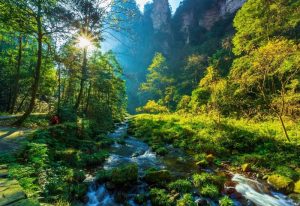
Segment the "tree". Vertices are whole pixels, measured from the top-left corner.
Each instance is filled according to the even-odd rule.
[[[185,70],[187,74],[187,77],[190,81],[191,79],[192,87],[194,88],[197,86],[200,80],[203,76],[205,69],[207,65],[207,57],[200,55],[193,54],[193,55],[188,56],[187,61],[187,63],[185,67]]]
[[[57,13],[56,6],[56,1],[54,0],[47,1],[39,0],[32,0],[28,1],[22,0],[8,0],[3,4],[8,8],[12,10],[10,12],[14,13],[17,11],[21,11],[22,16],[15,16],[15,19],[11,19],[11,21],[17,21],[22,18],[26,19],[27,23],[22,27],[26,32],[31,34],[35,36],[37,43],[37,58],[34,73],[34,79],[32,83],[31,90],[31,97],[29,105],[22,117],[17,120],[14,124],[17,125],[21,125],[24,120],[30,115],[34,108],[37,95],[39,87],[41,76],[41,72],[43,57],[43,42],[46,41],[46,36],[53,32],[54,32],[50,26],[51,24],[51,14]],[[47,30],[46,26],[51,29],[51,31]]]
[[[159,104],[153,100],[149,100],[146,104],[145,106],[137,108],[137,112],[141,112],[153,114],[166,113],[170,112],[169,111],[168,108]]]
[[[231,77],[235,83],[239,85],[238,91],[244,91],[250,95],[252,94],[261,101],[256,102],[261,108],[265,108],[274,112],[279,118],[285,133],[286,138],[290,141],[282,118],[287,112],[289,105],[297,105],[300,99],[299,90],[300,59],[299,45],[293,41],[282,38],[280,39],[276,39],[269,41],[266,45],[254,50],[248,55],[236,60],[231,71]]]
[[[159,100],[159,99],[163,100],[167,93],[167,88],[172,85],[174,81],[170,76],[169,78],[168,69],[168,68],[165,57],[160,53],[156,53],[156,54],[153,59],[151,64],[148,68],[148,72],[149,72],[147,75],[146,82],[142,84],[140,88],[142,92],[146,92],[155,100]]]
[[[290,38],[294,38],[297,36],[297,32],[295,28],[299,27],[300,17],[300,2],[296,0],[276,0],[272,1],[268,0],[248,0],[238,12],[234,20],[234,26],[237,31],[233,39],[234,48],[233,50],[236,55],[239,55],[251,52],[254,49],[266,44],[271,38],[278,36],[287,36]]]

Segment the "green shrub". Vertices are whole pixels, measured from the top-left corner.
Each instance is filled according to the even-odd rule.
[[[36,169],[44,168],[49,161],[48,158],[48,148],[46,144],[32,143],[28,143],[27,146],[26,151],[28,160],[29,163],[33,165]]]
[[[136,195],[134,199],[135,203],[136,203],[140,205],[141,205],[147,201],[147,198],[145,194],[140,194]]]
[[[152,189],[151,189],[149,194],[150,196],[150,198],[152,205],[159,206],[171,206],[172,204],[169,197],[168,196],[167,191],[163,189],[154,188]]]
[[[294,170],[289,167],[285,166],[278,166],[275,171],[276,174],[280,174],[280,175],[288,177],[294,180],[295,181],[299,179],[299,173],[298,173]]]
[[[168,108],[157,103],[153,100],[149,100],[146,104],[145,106],[137,108],[136,111],[140,113],[147,113],[154,114],[163,113],[167,113],[169,112]]]
[[[110,180],[111,180],[112,176],[112,172],[109,170],[101,170],[97,172],[96,177],[97,182],[101,183],[106,182]]]
[[[167,154],[168,152],[168,150],[164,147],[160,147],[154,150],[158,155],[162,155],[163,156]]]
[[[208,184],[204,185],[202,188],[201,186],[200,193],[201,195],[212,198],[217,198],[219,195],[219,191],[218,187],[212,184]]]
[[[190,192],[191,188],[192,190],[192,185],[190,181],[182,179],[178,179],[180,180],[177,180],[168,184],[168,188],[171,190],[174,190],[181,193],[186,193]]]
[[[197,204],[195,203],[191,194],[184,194],[182,198],[179,200],[177,202],[176,206],[197,206]]]
[[[170,182],[172,178],[170,172],[167,170],[159,170],[152,168],[147,170],[146,170],[144,178],[147,183],[150,184],[158,186],[164,186],[169,182]]]
[[[74,198],[78,200],[80,200],[84,199],[85,196],[88,190],[88,185],[84,183],[78,183],[70,185],[70,192],[72,196],[72,200]]]
[[[219,201],[219,205],[222,206],[233,206],[234,204],[233,200],[228,197],[229,196],[226,196],[222,197]]]
[[[199,174],[194,174],[193,177],[193,182],[196,188],[197,187],[201,187],[205,184],[210,183],[213,177],[211,174],[207,173],[203,173]]]
[[[138,166],[135,164],[130,164],[128,165],[113,169],[111,173],[111,182],[118,187],[126,188],[136,184],[138,176]]]
[[[101,151],[96,153],[90,154],[85,154],[85,153],[81,155],[81,160],[84,165],[89,166],[98,166],[102,164],[108,156],[108,153],[105,151]]]

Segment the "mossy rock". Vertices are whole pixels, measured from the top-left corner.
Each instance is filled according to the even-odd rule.
[[[159,206],[171,206],[172,204],[172,203],[169,196],[168,195],[166,191],[167,190],[162,189],[154,188],[152,189],[151,189],[149,194],[152,205]]]
[[[147,198],[145,194],[139,194],[135,196],[134,201],[136,203],[140,205],[141,205],[147,201]]]
[[[160,185],[162,186],[172,180],[170,172],[167,170],[148,170],[145,175],[144,178],[147,183],[156,185]]]
[[[164,147],[160,147],[154,150],[156,153],[157,154],[163,156],[167,154],[168,152],[168,150]]]
[[[110,170],[106,171],[108,170],[101,170],[99,171],[98,171],[96,175],[96,179],[98,183],[103,183],[108,181],[111,180],[111,175],[112,175]]]
[[[277,190],[283,192],[287,194],[292,192],[294,189],[294,185],[293,180],[287,177],[276,174],[274,174],[269,176],[267,181],[268,183],[269,184]]]
[[[8,176],[8,169],[1,169],[0,167],[0,178],[7,178]]]
[[[216,198],[220,195],[219,190],[217,186],[212,184],[208,184],[204,185],[202,188],[201,186],[200,193],[200,194],[206,197],[215,198]]]
[[[299,193],[300,195],[300,180],[298,180],[295,184],[294,191],[295,193]]]
[[[136,184],[138,177],[138,166],[135,164],[130,164],[128,165],[113,169],[111,172],[111,178],[110,182],[118,188],[118,189],[127,188],[135,184]]]
[[[183,179],[179,179],[175,181],[168,184],[168,186],[169,190],[173,190],[180,193],[186,193],[190,192],[191,189],[192,191],[192,183],[190,181]]]
[[[288,197],[292,199],[293,200],[295,201],[293,202],[299,203],[300,201],[300,194],[294,193],[293,193],[288,196]]]

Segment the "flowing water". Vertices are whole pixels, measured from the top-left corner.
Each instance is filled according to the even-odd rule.
[[[169,154],[162,158],[158,156],[152,151],[148,145],[132,137],[127,137],[124,144],[117,144],[118,140],[126,134],[127,130],[127,124],[120,124],[114,133],[113,131],[109,136],[116,141],[110,150],[110,155],[107,159],[104,165],[104,169],[108,170],[129,163],[136,163],[138,166],[140,178],[148,168],[154,167],[162,169],[167,168],[173,175],[185,177],[191,177],[191,174],[196,173],[197,169],[191,158],[179,150],[169,146],[168,147]],[[239,174],[233,174],[232,181],[236,184],[234,189],[243,196],[243,202],[236,198],[234,202],[236,206],[244,205],[249,206],[293,206],[297,205],[293,201],[282,194],[273,192],[268,190],[265,184],[263,184],[255,180],[249,179]],[[87,194],[89,200],[88,201],[87,206],[122,206],[115,201],[114,193],[108,190],[104,184],[100,185],[92,183]],[[129,191],[128,199],[128,204],[134,206],[138,205],[133,200],[135,195],[148,192],[148,185],[140,179],[137,186],[131,191]],[[200,205],[201,200],[205,200],[210,206],[218,205],[216,201],[199,197],[195,193],[194,197],[196,202]],[[147,205],[151,206],[150,200]]]

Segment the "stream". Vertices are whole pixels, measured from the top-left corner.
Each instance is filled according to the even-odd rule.
[[[191,175],[199,171],[191,157],[188,156],[178,149],[168,146],[169,153],[166,156],[162,157],[156,155],[147,144],[133,137],[129,137],[125,139],[125,144],[118,144],[117,141],[127,133],[128,124],[124,123],[118,125],[117,129],[108,135],[116,142],[110,147],[110,155],[107,159],[103,167],[107,170],[129,163],[136,163],[138,166],[138,171],[139,177],[142,177],[147,169],[154,167],[161,169],[168,169],[175,177],[191,177]],[[245,205],[246,206],[296,206],[297,204],[283,194],[275,192],[269,190],[266,183],[262,183],[256,180],[250,179],[238,174],[232,174],[232,178],[230,181],[234,182],[234,190],[242,197],[234,199],[234,205],[239,206]],[[98,185],[92,183],[87,194],[88,202],[85,206],[122,206],[122,204],[117,203],[113,193],[107,190],[106,185]],[[131,191],[129,191],[128,201],[127,205],[138,206],[134,201],[134,197],[139,194],[148,192],[148,185],[139,178],[138,185]],[[198,195],[194,194],[194,199],[199,205],[203,205],[203,199],[207,203],[204,205],[218,205],[218,201],[199,197]],[[151,206],[149,199],[146,206]]]

